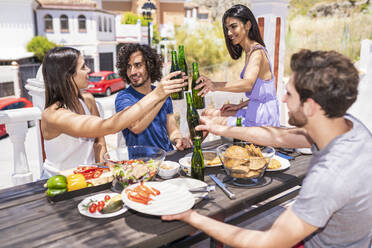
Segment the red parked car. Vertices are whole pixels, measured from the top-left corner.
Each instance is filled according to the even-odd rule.
[[[98,72],[93,72],[89,74],[89,83],[88,88],[85,90],[93,94],[97,94],[109,96],[113,92],[115,92],[125,88],[125,83],[118,74],[112,71],[102,71]]]
[[[21,97],[21,98],[12,97],[8,97],[6,98],[1,98],[0,101],[0,111],[2,110],[6,110],[17,109],[22,108],[33,107],[33,105],[30,101],[25,98]],[[4,124],[0,124],[0,137],[2,137],[6,135],[6,129]]]

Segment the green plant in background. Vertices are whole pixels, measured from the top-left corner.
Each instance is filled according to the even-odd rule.
[[[136,13],[130,12],[125,12],[123,16],[122,14],[122,24],[137,24],[137,20],[140,19],[141,23],[141,26],[147,27],[149,22],[150,22],[154,21],[152,19],[148,20],[143,17],[143,16],[135,14]],[[158,44],[160,40],[160,34],[158,30],[158,25],[155,23],[153,23],[153,34],[152,43],[154,44]]]
[[[32,40],[28,42],[26,48],[28,52],[33,52],[39,61],[42,61],[46,53],[51,49],[58,46],[54,43],[48,40],[46,37],[42,36],[37,36],[30,39]]]
[[[138,15],[132,12],[125,12],[123,16],[122,14],[122,24],[136,24],[138,19],[140,19]]]
[[[145,26],[147,27],[149,22],[151,22],[154,20],[150,19],[148,20],[143,17],[142,15],[138,15],[132,12],[125,12],[123,16],[122,17],[122,24],[136,24],[138,19],[140,19],[141,23],[141,26]]]
[[[160,40],[160,34],[158,30],[159,30],[158,26],[159,25],[155,24],[153,26],[153,31],[152,44],[159,44]]]
[[[287,23],[285,65],[285,75],[290,75],[290,59],[293,53],[297,52],[301,49],[322,50],[335,50],[343,54],[348,57],[353,61],[357,60],[360,54],[360,48],[361,40],[371,38],[372,15],[364,14],[355,14],[348,17],[326,17],[310,18],[312,17],[298,15]]]
[[[211,23],[204,22],[191,26],[186,25],[175,28],[175,38],[178,44],[183,44],[185,47],[185,56],[188,63],[198,62],[200,71],[205,71],[210,72],[221,68],[219,65],[225,62],[231,63],[233,62],[228,53],[225,43],[221,22],[217,22]]]

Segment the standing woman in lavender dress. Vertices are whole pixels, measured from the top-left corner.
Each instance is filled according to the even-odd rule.
[[[245,66],[240,75],[240,79],[224,82],[214,82],[205,76],[201,76],[198,80],[199,84],[196,88],[202,88],[200,95],[204,96],[210,91],[245,92],[248,100],[239,104],[224,104],[221,109],[208,109],[204,111],[202,115],[207,116],[219,117],[222,124],[233,126],[236,124],[236,117],[240,116],[244,117],[242,125],[247,126],[279,126],[279,103],[276,96],[275,81],[268,55],[263,41],[261,37],[255,17],[248,7],[238,4],[226,11],[223,17],[223,28],[226,45],[231,57],[236,60],[240,58],[244,50],[245,60]]]

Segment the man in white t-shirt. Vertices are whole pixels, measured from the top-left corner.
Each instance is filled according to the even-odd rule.
[[[297,128],[251,127],[230,127],[219,125],[218,120],[202,119],[203,124],[196,129],[209,131],[214,134],[237,138],[257,144],[291,148],[312,147],[313,155],[299,194],[293,206],[289,208],[277,219],[269,230],[265,231],[248,230],[219,222],[208,217],[203,216],[192,210],[174,216],[163,216],[164,220],[182,220],[199,229],[215,239],[234,247],[292,247],[302,241],[306,247],[349,247],[362,248],[372,247],[372,134],[359,120],[345,113],[357,98],[359,81],[358,72],[349,59],[336,52],[302,50],[292,56],[291,63],[293,74],[286,87],[287,91],[283,101],[287,103],[289,111],[289,123]]]

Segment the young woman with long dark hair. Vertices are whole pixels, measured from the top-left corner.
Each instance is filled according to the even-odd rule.
[[[245,92],[248,100],[239,104],[224,104],[221,109],[208,109],[203,112],[203,115],[212,116],[219,116],[222,124],[235,125],[237,116],[244,117],[243,126],[279,126],[279,104],[276,96],[275,81],[272,69],[264,42],[261,37],[256,19],[250,9],[243,5],[238,4],[227,10],[222,18],[224,35],[227,48],[231,57],[236,60],[245,54],[245,65],[240,75],[240,79],[224,82],[214,82],[205,76],[201,76],[198,80],[199,84],[196,89],[202,88],[200,95],[206,95],[209,91]]]
[[[131,124],[143,117],[146,112],[150,111],[153,106],[168,97],[171,93],[180,91],[184,85],[183,79],[169,80],[181,72],[171,73],[159,82],[156,88],[137,103],[130,107],[114,115],[107,119],[100,118],[94,97],[88,93],[81,93],[81,90],[88,86],[88,79],[90,70],[86,65],[80,51],[73,48],[65,47],[57,47],[49,51],[46,55],[43,61],[43,75],[45,87],[45,108],[42,114],[41,125],[41,129],[44,140],[46,156],[42,178],[46,178],[57,174],[61,171],[76,167],[80,164],[88,164],[96,162],[101,162],[102,156],[106,151],[104,136],[110,134],[114,134],[126,128]]]

